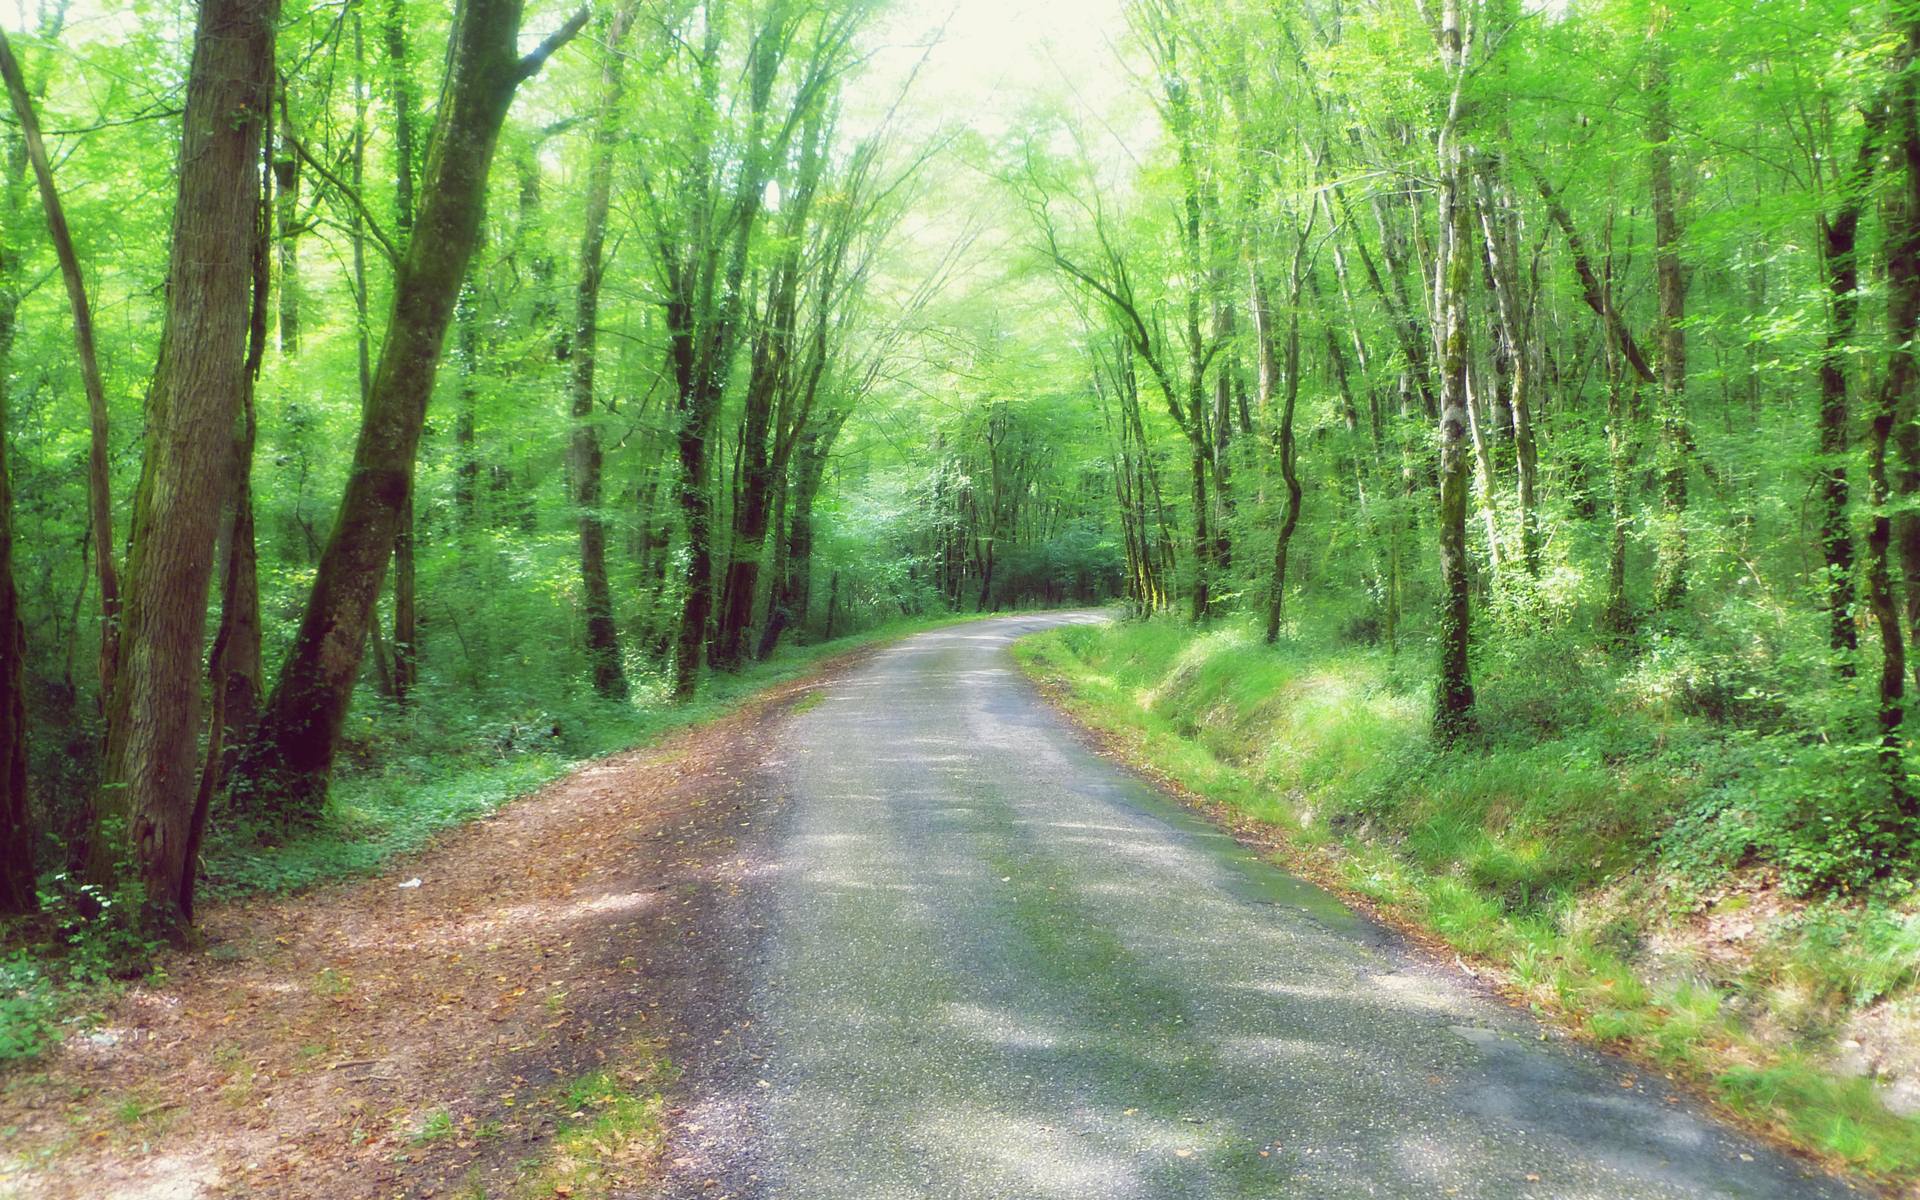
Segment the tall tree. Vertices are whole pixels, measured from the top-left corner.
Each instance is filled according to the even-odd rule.
[[[20,131],[20,145],[40,191],[49,235],[59,262],[72,313],[76,355],[88,403],[89,427],[88,494],[101,620],[99,680],[103,702],[112,691],[116,672],[118,620],[121,601],[115,567],[109,458],[109,421],[104,382],[96,353],[94,325],[85,280],[43,143],[32,96],[8,41],[0,33],[0,69]],[[62,22],[57,16],[51,24],[56,31]]]
[[[573,500],[578,512],[580,567],[586,622],[586,641],[596,692],[608,698],[625,698],[628,692],[606,563],[606,524],[601,511],[603,456],[596,419],[595,389],[601,287],[605,269],[607,224],[611,201],[614,150],[618,140],[624,81],[624,43],[635,16],[634,4],[620,6],[602,26],[604,56],[589,159],[574,326],[565,348],[570,367],[572,429],[569,462]]]
[[[292,821],[312,821],[320,812],[380,585],[412,487],[416,453],[447,327],[480,230],[488,174],[503,122],[518,87],[579,31],[591,14],[583,8],[529,54],[518,54],[521,0],[463,0],[456,13],[448,69],[420,190],[423,199],[412,236],[398,262],[385,338],[365,407],[347,484],[296,635],[256,730],[236,764],[236,800],[248,809]]]
[[[1445,113],[1438,137],[1441,252],[1435,309],[1439,315],[1440,407],[1439,419],[1440,469],[1439,545],[1442,592],[1440,619],[1440,658],[1435,715],[1436,730],[1443,739],[1453,739],[1471,727],[1474,695],[1470,672],[1470,566],[1466,543],[1467,476],[1468,294],[1474,265],[1468,221],[1469,181],[1463,112],[1472,50],[1472,32],[1463,13],[1463,0],[1445,0],[1438,33],[1441,62],[1446,80]]]
[[[1680,227],[1674,184],[1673,123],[1666,17],[1661,17],[1651,36],[1647,79],[1651,197],[1655,228],[1655,264],[1657,303],[1656,338],[1659,365],[1658,420],[1660,435],[1661,514],[1656,539],[1655,604],[1662,609],[1676,608],[1686,593],[1688,568],[1687,511],[1689,436],[1686,412],[1687,369],[1685,320],[1687,283],[1680,257]]]
[[[109,709],[108,757],[97,804],[94,863],[130,847],[152,919],[171,926],[190,912],[195,871],[189,856],[197,778],[194,768],[199,730],[201,656],[212,559],[246,384],[246,350],[251,311],[259,167],[273,91],[274,38],[279,0],[207,0],[200,8],[184,113],[163,350],[149,415],[146,472],[136,504],[119,669]]]

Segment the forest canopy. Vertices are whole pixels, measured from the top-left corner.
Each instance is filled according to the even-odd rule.
[[[636,722],[795,646],[930,614],[1114,602],[1135,620],[1254,624],[1269,645],[1376,648],[1431,701],[1431,745],[1473,748],[1632,696],[1698,716],[1795,780],[1746,805],[1726,853],[1777,863],[1809,890],[1866,888],[1911,875],[1920,817],[1905,716],[1920,669],[1920,431],[1913,337],[1920,314],[1920,10],[1906,3],[1589,0],[1094,0],[1046,9],[873,0],[600,0],[577,9],[509,0],[203,0],[198,4],[43,0],[4,17],[9,116],[0,137],[0,908],[184,925],[209,864],[348,822],[329,795],[342,781],[546,741],[584,757]]]

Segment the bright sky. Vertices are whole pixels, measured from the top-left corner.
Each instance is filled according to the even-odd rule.
[[[1128,87],[1112,40],[1125,29],[1121,0],[903,0],[883,26],[889,48],[882,53],[867,84],[876,96],[891,94],[933,43],[909,104],[914,111],[944,120],[962,119],[987,136],[1002,134],[1041,98],[1064,100],[1071,105],[1103,114]]]

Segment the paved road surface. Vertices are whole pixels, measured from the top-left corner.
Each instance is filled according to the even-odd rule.
[[[1264,864],[1088,750],[1018,673],[1007,652],[1014,638],[1070,617],[1013,617],[914,636],[829,685],[823,701],[789,720],[768,775],[784,795],[755,904],[748,1039],[735,1063],[740,1127],[707,1147],[718,1182],[683,1181],[686,1193],[810,1200],[1169,1200],[1190,1197],[1516,1197],[1657,1200],[1672,1197],[1834,1197],[1854,1194],[1700,1115],[1695,1106],[1619,1063],[1557,1042],[1447,969],[1427,964],[1323,894]],[[695,1114],[725,1124],[715,1105]]]

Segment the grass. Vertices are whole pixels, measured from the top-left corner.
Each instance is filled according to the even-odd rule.
[[[1871,1080],[1839,1076],[1826,1065],[1837,1031],[1866,1004],[1912,995],[1920,965],[1920,919],[1908,890],[1792,895],[1793,861],[1827,872],[1846,865],[1845,851],[1811,839],[1750,842],[1725,856],[1687,818],[1737,804],[1763,811],[1776,785],[1778,744],[1762,735],[1743,742],[1651,685],[1645,664],[1623,671],[1594,658],[1496,664],[1482,673],[1482,733],[1469,744],[1441,750],[1427,736],[1430,708],[1419,671],[1379,649],[1310,642],[1267,648],[1250,628],[1229,624],[1205,631],[1151,622],[1054,630],[1018,645],[1026,670],[1064,690],[1071,708],[1133,758],[1207,803],[1270,827],[1286,864],[1450,945],[1503,978],[1512,994],[1582,1034],[1695,1080],[1739,1116],[1825,1158],[1883,1179],[1920,1177],[1920,1123],[1889,1112]],[[1650,939],[1766,896],[1779,905],[1739,962],[1672,962],[1648,951]]]
[[[560,1115],[560,1124],[544,1156],[524,1164],[515,1194],[527,1197],[568,1196],[582,1200],[610,1195],[642,1176],[657,1159],[665,1144],[663,1091],[676,1079],[676,1071],[653,1043],[641,1043],[621,1066],[594,1071],[555,1090],[549,1101]]]

